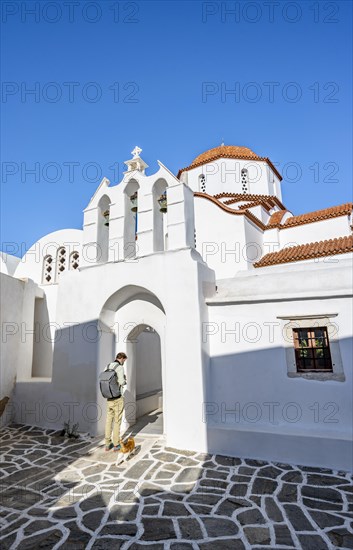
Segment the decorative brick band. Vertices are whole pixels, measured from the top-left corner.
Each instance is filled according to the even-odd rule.
[[[242,204],[245,199],[248,202],[257,202],[259,201],[272,202],[282,209],[285,209],[285,207],[282,203],[276,196],[270,195],[250,194],[228,193],[223,192],[212,196],[217,199],[221,199],[225,198],[229,199],[222,203],[228,205],[233,204],[237,202],[242,202]]]

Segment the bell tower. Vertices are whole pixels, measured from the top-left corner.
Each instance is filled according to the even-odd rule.
[[[126,164],[128,169],[123,173],[127,175],[127,177],[128,177],[132,176],[132,172],[139,172],[143,175],[145,175],[145,169],[149,167],[148,166],[143,160],[140,156],[140,154],[142,151],[141,147],[136,146],[135,147],[131,153],[133,156],[133,158],[128,160],[124,161],[124,164]]]

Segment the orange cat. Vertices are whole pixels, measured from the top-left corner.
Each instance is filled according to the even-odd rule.
[[[135,447],[135,441],[133,437],[129,437],[125,442],[121,440],[121,452],[124,453],[129,453],[133,451]]]

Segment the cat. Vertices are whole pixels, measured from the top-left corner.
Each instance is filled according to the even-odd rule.
[[[130,453],[135,449],[135,441],[133,437],[128,437],[128,439],[124,442],[122,439],[120,443],[121,447],[121,452],[125,454]]]

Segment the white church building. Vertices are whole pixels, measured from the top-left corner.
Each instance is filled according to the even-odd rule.
[[[1,382],[2,424],[16,422],[60,429],[65,421],[79,422],[79,430],[96,436],[104,433],[106,403],[99,390],[98,376],[119,350],[128,355],[125,365],[128,384],[125,396],[125,428],[133,426],[140,417],[159,408],[163,410],[163,430],[168,446],[205,452],[348,470],[352,469],[352,203],[295,215],[282,203],[281,176],[268,157],[261,157],[246,147],[222,145],[202,153],[175,175],[160,162],[158,172],[148,175],[138,146],[134,150],[121,183],[112,186],[105,177],[84,210],[82,229],[63,229],[44,236],[29,249],[21,260],[3,253],[0,258],[2,302],[2,367]]]

